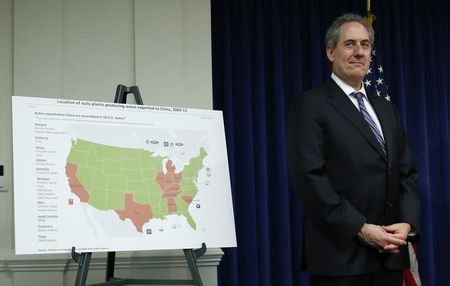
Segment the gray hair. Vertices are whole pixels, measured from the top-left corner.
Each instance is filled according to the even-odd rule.
[[[344,24],[350,22],[357,22],[364,26],[367,30],[369,37],[369,41],[373,47],[375,40],[375,34],[373,28],[368,24],[367,20],[359,15],[355,14],[348,13],[341,16],[336,19],[330,26],[327,31],[325,35],[325,45],[328,49],[328,47],[335,49],[340,37],[340,27]]]

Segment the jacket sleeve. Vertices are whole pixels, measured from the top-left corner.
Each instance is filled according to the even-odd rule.
[[[417,187],[418,173],[415,165],[413,161],[405,132],[397,110],[394,105],[394,111],[401,128],[402,135],[400,165],[400,219],[402,222],[406,222],[410,224],[415,232],[420,234],[420,202],[417,193]]]

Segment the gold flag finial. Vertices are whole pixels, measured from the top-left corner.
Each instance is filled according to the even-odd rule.
[[[371,10],[370,7],[370,0],[367,0],[367,16],[365,18],[370,27],[372,27],[372,25],[375,19],[376,19],[375,15],[372,14],[370,10]]]

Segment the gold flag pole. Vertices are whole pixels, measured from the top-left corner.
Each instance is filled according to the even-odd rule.
[[[374,16],[371,12],[371,8],[370,10],[371,3],[370,0],[367,0],[367,16],[365,17],[370,27],[371,26],[372,28],[372,25],[375,19],[376,19],[375,14]]]

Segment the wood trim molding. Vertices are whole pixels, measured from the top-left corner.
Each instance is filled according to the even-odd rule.
[[[41,272],[45,271],[54,272],[77,271],[79,265],[72,260],[69,254],[33,255],[15,255],[12,249],[0,249],[0,272]],[[181,250],[165,250],[163,251],[122,252],[117,253],[115,269],[127,269],[131,268],[146,269],[157,268],[161,269],[168,268],[183,268],[188,266]],[[199,258],[198,263],[198,268],[207,267],[218,267],[224,252],[220,249],[208,249],[205,255]],[[90,270],[101,270],[105,269],[106,253],[93,253],[90,265]]]

